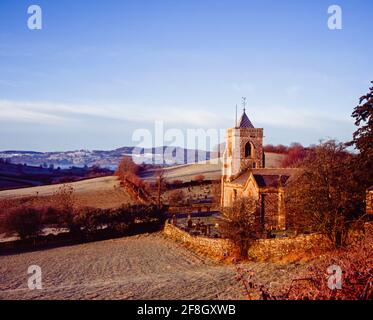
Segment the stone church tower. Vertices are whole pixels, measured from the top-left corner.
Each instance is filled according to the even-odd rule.
[[[274,230],[285,230],[287,226],[286,223],[286,211],[284,197],[288,183],[298,174],[300,169],[292,168],[275,168],[272,160],[271,167],[266,167],[263,146],[263,129],[254,127],[247,115],[244,108],[243,113],[235,128],[227,129],[226,136],[226,148],[224,154],[224,159],[222,172],[221,191],[221,208],[231,208],[235,201],[247,199],[251,199],[256,201],[260,210],[260,216],[261,222],[266,232],[271,232]],[[243,103],[245,108],[245,97]]]
[[[255,128],[248,117],[244,107],[243,113],[238,124],[236,124],[236,127],[227,129],[226,136],[226,148],[224,153],[223,172],[223,180],[228,182],[233,180],[244,172],[251,168],[263,168],[265,165],[264,161],[263,142],[263,128]]]

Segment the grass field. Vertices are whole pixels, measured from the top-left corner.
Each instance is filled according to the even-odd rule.
[[[88,206],[102,208],[108,208],[117,207],[123,204],[129,203],[133,203],[133,198],[121,188],[120,188],[118,179],[114,176],[107,176],[109,177],[94,178],[77,182],[69,183],[74,189],[74,195],[79,206]],[[0,200],[16,198],[35,197],[47,197],[52,195],[57,192],[62,185],[57,184],[55,185],[41,186],[37,187],[17,189],[2,191],[0,191]]]
[[[197,255],[159,233],[117,239],[20,254],[5,256],[0,256],[0,299],[244,299],[242,285],[235,280],[235,266],[216,262]],[[256,279],[262,283],[276,287],[289,282],[290,276],[297,276],[304,267],[295,264],[285,265],[266,263],[247,263],[244,267],[254,271]],[[27,286],[27,268],[31,265],[37,265],[41,267],[42,273],[42,289],[30,291]]]

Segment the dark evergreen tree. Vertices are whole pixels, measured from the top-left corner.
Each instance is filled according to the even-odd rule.
[[[353,135],[353,140],[348,145],[352,146],[353,145],[359,152],[356,163],[356,165],[360,171],[359,178],[362,184],[363,182],[368,187],[373,184],[373,87],[371,87],[369,93],[361,97],[359,101],[359,105],[353,110],[352,116],[355,120],[355,124],[358,128]]]

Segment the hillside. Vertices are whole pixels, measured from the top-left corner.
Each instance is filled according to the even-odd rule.
[[[111,176],[107,177],[95,178],[69,183],[74,189],[74,193],[78,206],[88,206],[102,208],[108,208],[117,207],[123,204],[132,203],[133,201],[132,197],[128,194],[119,186],[119,182],[115,176]],[[41,197],[47,197],[52,195],[59,190],[62,184],[52,185],[35,187],[10,190],[0,191],[0,200],[17,198],[34,197],[38,196]]]
[[[182,180],[183,182],[187,182],[194,179],[195,176],[199,175],[203,175],[206,179],[211,180],[220,180],[221,176],[222,168],[222,158],[218,158],[207,161],[200,162],[193,164],[188,164],[176,166],[169,167],[164,169],[166,179],[171,182],[174,180]],[[273,168],[280,167],[285,155],[281,154],[271,153],[265,153],[266,159],[266,168]],[[149,180],[154,180],[155,178],[154,171],[148,171],[143,174],[143,178]]]

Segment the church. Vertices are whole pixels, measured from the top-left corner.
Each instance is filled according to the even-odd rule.
[[[266,159],[263,147],[263,128],[255,128],[246,113],[245,107],[242,115],[234,128],[227,129],[226,134],[226,147],[223,158],[223,168],[221,186],[221,207],[231,207],[236,200],[243,198],[251,198],[256,200],[260,207],[261,220],[266,231],[286,230],[286,214],[284,196],[287,185],[299,170],[290,168],[270,168],[266,167]]]

